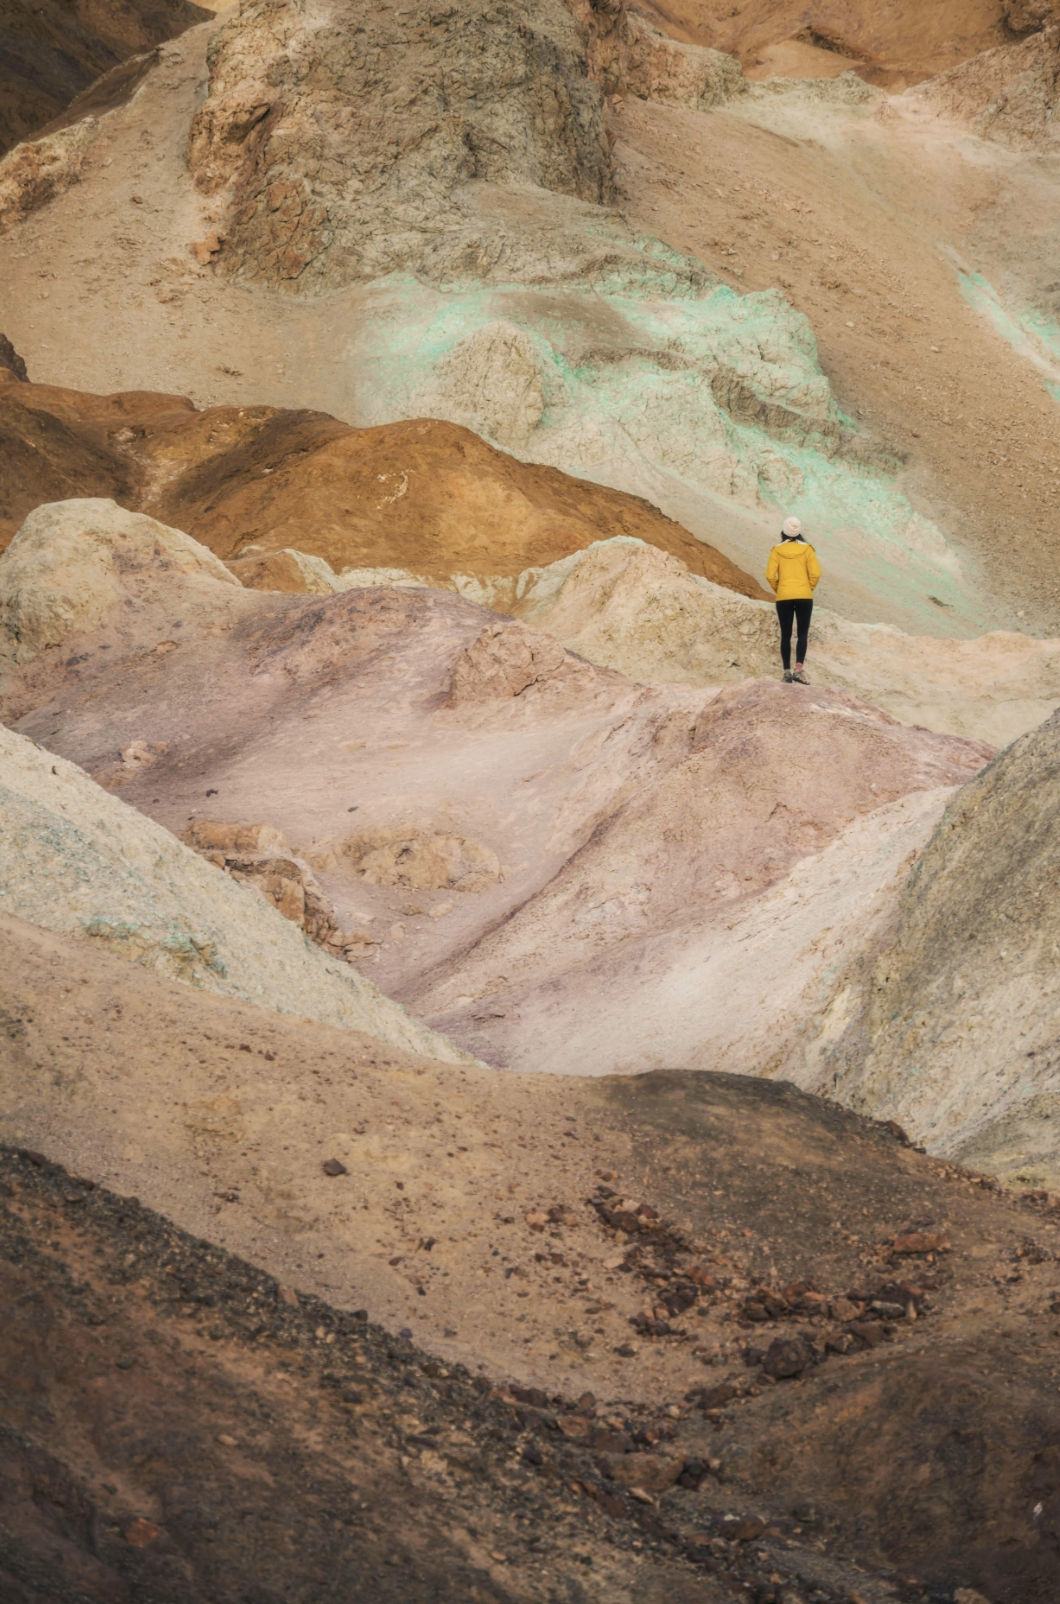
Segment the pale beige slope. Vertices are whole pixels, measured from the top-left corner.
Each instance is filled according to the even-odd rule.
[[[851,1017],[850,977],[860,974],[866,950],[886,935],[912,855],[922,849],[952,792],[948,789],[915,793],[856,820],[820,852],[807,856],[755,895],[742,897],[730,882],[731,904],[692,896],[677,928],[651,930],[647,908],[637,909],[647,930],[642,941],[620,927],[630,904],[649,897],[647,882],[629,887],[625,863],[612,861],[603,871],[577,867],[581,905],[564,921],[550,896],[521,913],[513,928],[486,942],[430,990],[417,994],[417,1006],[465,1031],[469,1014],[513,1066],[565,1075],[638,1074],[672,1065],[789,1080],[823,1091],[819,1066]]]
[[[709,685],[754,675],[780,675],[779,630],[773,605],[742,598],[689,574],[680,561],[634,541],[617,539],[596,544],[583,553],[520,577],[512,610],[590,661],[613,668],[639,682]],[[1003,746],[1043,721],[1060,703],[1060,640],[1038,640],[1012,632],[995,632],[971,641],[911,636],[889,626],[858,624],[817,605],[814,610],[808,666],[812,682],[848,690],[906,723]]]
[[[1010,747],[956,796],[903,886],[896,928],[863,981],[848,996],[849,1027],[814,1080],[803,1081],[877,1117],[894,1117],[936,1150],[982,1165],[1026,1184],[1054,1187],[1060,1179],[1055,1131],[1060,1112],[1060,1066],[1058,1062],[1060,919],[1057,822],[1060,724],[1056,715]]]
[[[50,929],[66,932],[203,989],[372,1035],[384,1042],[460,1062],[466,1056],[410,1016],[345,963],[327,956],[257,895],[202,860],[161,827],[98,786],[76,766],[0,726],[0,893],[5,911]]]
[[[785,1060],[809,1022],[802,1005],[793,1009],[791,987],[813,989],[812,975],[795,969],[797,953],[833,929],[836,948],[820,969],[834,985],[843,963],[856,959],[881,912],[893,904],[903,859],[923,843],[937,818],[940,792],[976,773],[991,749],[904,727],[846,693],[749,680],[723,688],[699,715],[687,754],[628,793],[542,891],[479,941],[403,991],[414,1007],[493,1062],[570,1074],[641,1070],[676,1063],[753,1072]],[[742,947],[760,927],[756,910],[781,906],[791,897],[791,936]],[[827,988],[813,999],[814,1018],[828,1005]],[[765,912],[761,928],[777,931],[776,911]],[[834,907],[826,906],[834,883],[845,887]],[[741,962],[757,945],[751,975]],[[819,892],[826,892],[824,911],[813,906]]]

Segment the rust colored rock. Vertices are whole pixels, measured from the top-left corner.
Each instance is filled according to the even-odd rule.
[[[692,1398],[704,1412],[717,1409],[739,1396],[740,1388],[735,1382],[727,1381],[710,1388],[697,1389]]]
[[[854,1322],[848,1328],[849,1334],[856,1338],[867,1348],[874,1348],[883,1344],[887,1339],[887,1332],[882,1323],[876,1322]]]
[[[760,1537],[765,1530],[765,1522],[758,1517],[748,1516],[727,1517],[723,1522],[721,1529],[722,1535],[730,1541],[742,1543],[752,1541]]]
[[[950,1242],[943,1232],[931,1231],[914,1231],[900,1234],[893,1239],[892,1250],[897,1255],[915,1255],[950,1251]]]
[[[202,240],[193,242],[189,248],[197,263],[202,266],[208,265],[221,249],[221,242],[216,232],[211,232]]]
[[[153,1522],[143,1518],[136,1518],[125,1530],[123,1534],[127,1543],[132,1547],[141,1548],[147,1547],[161,1535],[161,1528]]]

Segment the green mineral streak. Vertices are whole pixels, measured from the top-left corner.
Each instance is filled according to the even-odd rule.
[[[986,318],[999,335],[1042,374],[1045,387],[1053,399],[1060,400],[1060,324],[1034,308],[1015,309],[1007,305],[1002,297],[982,275],[960,272],[958,276],[962,294],[975,311]]]
[[[379,423],[432,415],[465,424],[519,457],[645,497],[748,568],[761,568],[780,515],[795,512],[812,532],[834,588],[828,604],[866,619],[878,618],[877,597],[889,598],[893,620],[928,633],[975,634],[990,626],[977,586],[939,530],[916,511],[894,482],[885,459],[862,449],[856,424],[840,412],[820,365],[813,330],[776,289],[743,295],[708,280],[702,266],[654,241],[641,240],[633,269],[627,258],[594,272],[590,281],[534,288],[516,284],[435,289],[403,274],[375,282],[351,358],[357,370],[362,422]],[[536,369],[535,416],[505,433],[505,367],[479,372],[473,360],[455,381],[448,375],[459,346],[496,324],[523,340],[523,367]]]

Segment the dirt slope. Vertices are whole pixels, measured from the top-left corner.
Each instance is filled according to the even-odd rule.
[[[697,256],[743,291],[778,285],[814,327],[824,369],[851,414],[897,455],[906,489],[953,532],[981,563],[979,583],[996,595],[1013,595],[1012,626],[1028,601],[1036,630],[1055,635],[1058,599],[1050,561],[1060,483],[1052,471],[1060,445],[1060,410],[1048,390],[1051,368],[1016,325],[1023,314],[1055,322],[1044,238],[1053,228],[1058,197],[1032,154],[1024,161],[979,142],[973,150],[962,143],[965,131],[915,120],[901,102],[831,107],[814,87],[791,86],[783,95],[737,101],[707,118],[681,108],[627,98],[615,118],[619,194],[633,221]],[[973,294],[976,273],[997,290],[1000,317],[992,321]]]
[[[827,1604],[894,1604],[973,1585],[995,1604],[1045,1604],[1055,1591],[1056,1449],[1056,1215],[909,1149],[889,1131],[784,1086],[676,1072],[617,1082],[511,1077],[439,1065],[182,986],[4,918],[3,1135],[53,1155],[122,1199],[19,1159],[4,1159],[5,1427],[18,1434],[6,1459],[5,1560],[31,1600],[43,1570],[64,1600],[90,1575],[105,1599],[216,1597],[233,1574],[272,1597],[308,1599],[343,1566],[385,1598],[388,1556],[404,1565],[402,1597],[432,1598],[433,1574],[421,1533],[440,1523],[432,1549],[486,1598],[655,1599],[720,1602],[735,1584]],[[246,1524],[273,1496],[284,1500],[285,1521]],[[340,1152],[347,1173],[328,1177],[321,1161]],[[53,1071],[31,1091],[38,1062]]]
[[[203,20],[214,7],[203,8],[186,0],[78,0],[65,6],[56,0],[30,5],[24,0],[3,0],[0,19],[0,154],[57,118],[94,80],[134,54],[150,51],[158,42],[175,38],[187,28]]]
[[[547,564],[615,533],[635,536],[676,555],[696,573],[752,597],[766,592],[727,559],[642,500],[506,456],[459,426],[424,420],[357,430],[323,414],[262,407],[196,409],[187,398],[138,392],[95,396],[27,383],[0,384],[0,550],[35,506],[73,496],[105,496],[185,530],[224,559],[236,558],[250,545],[265,553],[290,546],[324,559],[334,568],[406,568],[431,579],[448,579],[451,574],[515,576],[527,567]]]
[[[646,0],[642,10],[673,36],[737,55],[749,78],[783,75],[798,78],[826,78],[853,68],[869,81],[896,91],[928,78],[1012,37],[1012,17],[1022,28],[1035,8],[1035,0],[940,0],[927,6],[904,0],[881,6],[870,0],[744,0],[731,6],[716,0],[690,6],[685,0]],[[1048,16],[1049,0],[1038,0],[1037,11]]]

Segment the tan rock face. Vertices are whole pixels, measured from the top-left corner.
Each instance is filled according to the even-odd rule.
[[[210,47],[210,90],[193,123],[189,156],[196,183],[207,195],[228,188],[233,196],[222,264],[227,271],[251,280],[309,288],[350,283],[412,268],[438,275],[472,266],[481,244],[467,228],[467,214],[453,192],[468,184],[531,185],[598,203],[610,196],[611,168],[599,90],[588,80],[582,43],[570,12],[557,0],[529,7],[514,0],[465,0],[434,16],[369,5],[365,0],[323,0],[305,21],[278,0],[268,0],[231,20]],[[384,233],[377,224],[386,213],[400,224]]]
[[[367,884],[430,891],[449,889],[464,892],[480,892],[501,879],[504,874],[496,854],[489,848],[457,836],[398,828],[371,832],[343,843],[334,852],[351,865]]]
[[[521,696],[559,677],[565,680],[579,677],[579,668],[553,637],[522,624],[504,624],[497,622],[487,625],[477,639],[460,654],[453,668],[448,701],[453,706],[481,701],[504,700]],[[583,680],[593,676],[582,669],[580,676]]]
[[[1060,17],[1053,16],[1048,25],[1018,43],[1004,45],[972,59],[923,84],[914,92],[916,104],[963,124],[979,136],[1015,150],[1054,149],[1057,137],[1056,114],[1060,96],[1057,85],[1060,67]]]
[[[162,577],[232,587],[237,583],[214,555],[183,533],[103,499],[86,499],[43,506],[30,515],[0,560],[0,656],[24,661],[80,632],[97,628],[139,582],[156,582]]]
[[[720,104],[745,87],[740,65],[733,55],[695,45],[683,44],[652,26],[645,16],[629,10],[623,0],[576,0],[572,7],[588,34],[588,60],[591,73],[607,94],[625,93],[704,110]]]
[[[281,832],[263,824],[228,824],[218,821],[196,820],[182,833],[184,842],[241,883],[249,886],[287,919],[300,927],[311,941],[337,956],[349,958],[362,954],[373,938],[343,932],[330,899],[324,895],[307,862],[293,854]]]

